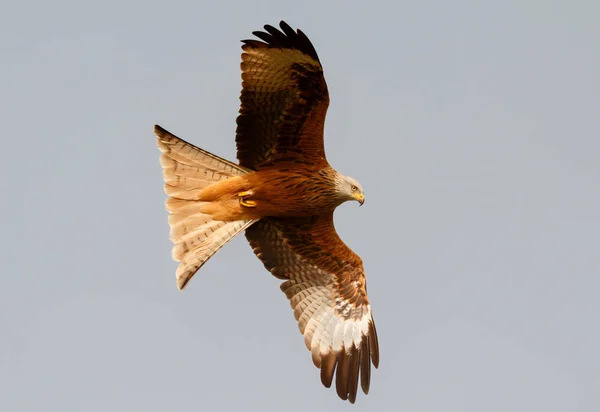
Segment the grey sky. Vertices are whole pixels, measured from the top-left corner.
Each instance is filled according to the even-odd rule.
[[[599,249],[600,239],[600,5],[596,2],[500,2],[446,1],[361,3],[304,1],[189,2],[95,2],[13,2],[1,15],[0,111],[3,120],[2,285],[0,289],[0,411],[19,411],[324,410],[477,411],[600,411]],[[331,165],[362,182],[367,198],[364,208],[344,204],[335,215],[339,234],[363,258],[381,346],[381,367],[372,374],[371,392],[351,406],[323,387],[278,281],[267,273],[241,236],[218,253],[180,294],[176,289],[160,168],[152,128],[155,122],[201,147],[229,159],[235,159],[234,130],[238,106],[240,38],[282,19],[308,33],[322,60],[332,100],[326,126],[326,147]]]

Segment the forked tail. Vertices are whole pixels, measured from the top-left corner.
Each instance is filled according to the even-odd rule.
[[[198,195],[202,189],[216,182],[249,172],[242,167],[203,150],[179,138],[157,125],[154,130],[158,138],[158,146],[162,153],[160,160],[165,182],[165,191],[168,196],[166,206],[169,213],[170,237],[173,243],[172,256],[174,260],[180,262],[176,272],[177,285],[180,290],[184,288],[193,275],[210,257],[235,236],[254,223],[257,220],[216,221],[210,215],[199,212],[199,208],[204,203],[198,200]]]

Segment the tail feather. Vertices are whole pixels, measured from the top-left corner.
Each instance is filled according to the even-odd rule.
[[[155,132],[158,137],[158,146],[162,153],[160,161],[162,167],[165,184],[165,191],[168,196],[166,206],[169,213],[170,237],[173,243],[172,258],[180,263],[176,271],[177,285],[180,290],[184,288],[191,278],[204,263],[231,239],[257,220],[214,221],[210,214],[201,213],[200,209],[204,202],[198,200],[200,191],[206,187],[219,181],[247,173],[247,169],[205,151],[180,139],[159,126],[155,126]]]
[[[239,221],[219,222],[211,227],[202,227],[195,231],[193,238],[181,242],[176,244],[173,249],[173,258],[180,263],[176,271],[177,287],[182,290],[193,276],[207,260],[230,240],[256,221],[251,220],[249,221]],[[192,249],[187,249],[189,244]]]
[[[250,170],[236,164],[197,147],[177,137],[156,124],[155,133],[158,138],[158,145],[163,154],[182,165],[195,166],[200,166],[205,170],[221,174],[223,176],[213,179],[213,182],[221,179],[244,174],[249,172]]]
[[[175,214],[170,216],[172,222],[170,226],[170,239],[173,240],[179,239],[184,240],[190,233],[194,233],[197,228],[210,224],[212,221],[211,217],[201,213],[197,213],[177,219]]]

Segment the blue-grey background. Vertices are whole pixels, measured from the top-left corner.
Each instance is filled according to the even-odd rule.
[[[0,16],[0,111],[2,119],[2,283],[0,289],[0,411],[164,411],[245,410],[290,411],[322,410],[443,411],[600,411],[599,251],[600,237],[600,3],[592,1],[418,2],[277,1],[87,2],[57,0],[6,3]],[[281,18],[304,30],[313,41],[324,66],[332,100],[325,129],[328,158],[335,168],[360,180],[367,194],[366,206],[343,205],[335,215],[341,237],[363,257],[381,345],[381,366],[372,376],[371,393],[352,407],[322,387],[284,295],[241,237],[220,251],[181,293],[176,290],[159,162],[152,127],[156,122],[200,147],[234,160],[234,135],[240,85],[238,42],[266,23],[277,24]]]

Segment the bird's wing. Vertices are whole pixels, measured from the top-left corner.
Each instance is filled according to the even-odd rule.
[[[255,253],[274,276],[286,280],[280,287],[289,300],[299,325],[300,332],[304,335],[306,345],[311,351],[314,364],[321,369],[321,381],[326,387],[330,387],[335,373],[337,394],[343,399],[354,403],[357,391],[359,378],[363,392],[368,393],[370,382],[370,371],[371,361],[377,369],[379,361],[378,342],[370,305],[367,297],[365,277],[361,259],[342,242],[334,229],[332,213],[323,216],[307,218],[265,218],[246,230],[246,235]]]
[[[252,169],[258,169],[263,165],[280,160],[303,162],[316,165],[326,164],[323,139],[323,132],[326,113],[329,103],[328,91],[319,59],[313,45],[301,30],[294,31],[289,25],[282,21],[280,25],[281,31],[269,25],[264,26],[266,32],[257,31],[252,33],[263,41],[243,39],[241,103],[236,132],[237,154],[240,165]]]

